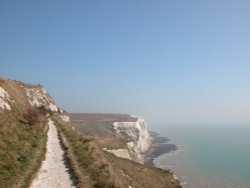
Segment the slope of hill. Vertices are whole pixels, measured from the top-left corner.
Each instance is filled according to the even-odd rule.
[[[134,161],[115,156],[114,154],[104,150],[103,146],[109,146],[109,148],[120,148],[123,146],[125,149],[127,145],[127,140],[117,137],[111,135],[115,133],[110,129],[110,125],[108,122],[116,121],[122,116],[122,120],[128,120],[126,115],[119,115],[109,114],[111,115],[93,114],[77,114],[78,119],[73,119],[73,126],[62,122],[61,118],[56,118],[57,123],[63,142],[67,146],[71,163],[72,166],[75,172],[78,172],[78,182],[82,187],[86,187],[86,178],[88,178],[93,185],[89,187],[112,187],[149,188],[180,188],[180,182],[175,179],[172,172],[153,167],[147,166]],[[86,127],[88,134],[88,136],[84,131]],[[96,126],[95,128],[91,128],[88,126]],[[78,121],[78,126],[74,123]],[[99,126],[102,130],[97,130]],[[85,124],[83,119],[87,120]],[[134,121],[134,118],[129,120]],[[95,122],[92,118],[96,120]]]
[[[32,88],[37,91],[41,90],[43,87],[36,85],[28,85],[21,82],[6,80],[2,78],[0,80],[0,187],[27,187],[34,176],[32,175],[39,169],[42,159],[44,158],[47,126],[46,107],[48,107],[49,103],[44,103],[44,107],[39,107],[34,104],[31,104],[30,98],[27,96],[26,91]]]
[[[74,126],[82,132],[88,135],[94,136],[96,140],[98,140],[100,145],[104,148],[104,150],[114,154],[120,157],[130,159],[140,163],[144,163],[144,154],[149,148],[151,142],[151,138],[149,133],[147,129],[147,125],[144,119],[135,116],[124,114],[71,114],[71,120]]]
[[[48,124],[48,119],[51,118],[56,125],[61,143],[66,152],[64,157],[69,163],[72,175],[75,180],[76,187],[128,187],[132,188],[139,187],[143,188],[150,187],[164,187],[175,188],[180,187],[179,181],[174,179],[172,172],[162,170],[135,162],[135,158],[131,160],[118,157],[109,152],[103,150],[104,146],[107,148],[119,148],[128,146],[128,140],[122,136],[126,131],[119,129],[124,132],[118,137],[108,122],[135,122],[137,118],[125,115],[110,115],[106,122],[106,125],[92,119],[87,120],[86,132],[78,131],[69,121],[68,115],[58,108],[53,100],[42,86],[38,85],[31,85],[16,81],[8,80],[1,78],[0,81],[0,187],[29,187],[32,181],[36,176],[43,160],[45,159]],[[132,127],[133,131],[133,123],[128,127]],[[128,152],[136,152],[133,149]],[[126,125],[121,127],[124,129]],[[96,116],[97,120],[100,117]]]

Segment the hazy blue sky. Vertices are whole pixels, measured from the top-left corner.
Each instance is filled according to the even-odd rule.
[[[49,0],[23,1],[0,0],[0,75],[6,78],[19,80],[30,83],[40,83],[46,87],[59,105],[70,112],[104,112],[127,113],[135,114],[143,117],[151,123],[250,123],[250,0],[162,0],[151,1],[127,0],[100,1],[92,0],[87,1]]]

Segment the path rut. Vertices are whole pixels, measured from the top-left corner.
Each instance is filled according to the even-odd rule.
[[[33,180],[31,187],[32,188],[77,188],[74,184],[74,182],[71,177],[70,170],[66,163],[65,152],[60,142],[56,126],[55,126],[53,121],[49,118],[48,127],[49,125],[48,135],[47,148],[46,157],[42,164],[41,168],[38,173],[37,177]]]

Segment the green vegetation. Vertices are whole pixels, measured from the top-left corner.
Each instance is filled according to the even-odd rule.
[[[8,110],[0,108],[0,188],[24,187],[28,187],[38,170],[45,155],[46,149],[47,118],[45,115],[47,112],[44,107],[36,108],[30,105],[24,90],[27,87],[36,87],[38,86],[25,84],[21,82],[0,78],[0,87],[4,89],[7,92],[11,99],[10,105],[12,110]]]
[[[47,111],[45,107],[31,107],[25,92],[25,88],[33,88],[41,86],[30,85],[15,81],[7,80],[0,78],[0,86],[7,92],[11,99],[11,110],[8,110],[0,108],[0,188],[28,188],[39,169],[45,156],[47,135],[47,124],[48,120],[47,113],[53,119],[57,126],[59,133],[60,140],[65,148],[72,172],[76,179],[77,185],[80,188],[117,188],[130,186],[140,188],[164,188],[180,188],[179,182],[173,179],[172,173],[155,168],[139,164],[135,162],[117,157],[107,152],[103,151],[102,147],[125,147],[126,141],[119,139],[114,136],[110,127],[99,125],[92,127],[93,122],[89,122],[88,131],[93,134],[87,135],[75,130],[73,126],[65,122],[60,118],[60,114]],[[111,114],[111,119],[105,119],[107,126],[109,121],[113,121],[117,117]],[[107,137],[98,136],[99,132],[100,134]],[[127,118],[123,114],[122,118]]]
[[[28,186],[34,177],[35,172],[39,169],[42,160],[43,160],[46,149],[46,128],[47,120],[45,116],[41,116],[37,114],[36,118],[33,118],[34,122],[29,122],[29,120],[25,118],[25,114],[21,114],[14,111],[9,112],[5,111],[4,113],[0,113],[0,187],[28,187]]]
[[[61,139],[67,150],[68,157],[71,165],[77,177],[77,182],[79,187],[103,187],[101,188],[110,187],[115,187],[112,182],[108,166],[103,158],[97,153],[98,149],[96,144],[89,138],[80,134],[78,134],[69,126],[60,121],[61,120],[57,118],[56,120],[54,119],[59,130],[59,134]]]
[[[117,157],[107,152],[103,151],[99,144],[100,138],[91,137],[79,132],[74,130],[73,126],[60,120],[60,117],[54,116],[54,120],[58,128],[61,139],[67,150],[67,154],[72,168],[77,178],[78,187],[92,187],[103,188],[122,187],[126,187],[130,186],[140,188],[152,188],[150,187],[159,188],[181,188],[179,182],[173,179],[173,175],[171,172],[162,170],[157,168],[147,166],[128,160]]]

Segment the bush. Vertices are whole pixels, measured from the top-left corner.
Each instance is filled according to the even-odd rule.
[[[48,112],[48,110],[43,106],[39,106],[41,107],[33,107],[29,108],[25,114],[23,116],[24,119],[27,120],[28,124],[30,125],[34,125],[38,123],[39,121],[39,117],[41,116],[45,116]]]

